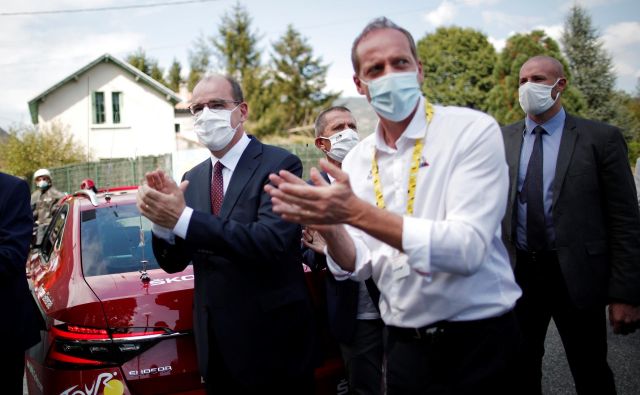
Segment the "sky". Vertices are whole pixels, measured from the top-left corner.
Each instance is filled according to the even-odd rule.
[[[188,52],[197,37],[215,35],[223,15],[231,10],[237,0],[206,0],[190,3],[179,0],[26,0],[17,1],[0,0],[0,127],[6,129],[12,126],[30,123],[27,102],[103,54],[109,53],[122,59],[140,47],[166,70],[174,58],[181,62],[184,74],[188,73]],[[501,50],[509,36],[541,28],[554,39],[559,40],[566,15],[572,5],[579,4],[588,11],[614,66],[617,88],[634,94],[640,75],[640,0],[421,0],[320,0],[312,1],[290,0],[241,0],[251,17],[253,28],[261,37],[259,44],[263,61],[269,60],[271,45],[281,37],[290,23],[308,41],[316,56],[329,66],[327,77],[327,90],[342,91],[342,96],[358,96],[352,81],[353,72],[350,61],[351,42],[370,20],[384,15],[413,34],[416,41],[442,26],[472,27],[486,34],[497,50]],[[159,3],[183,3],[171,5],[93,12],[62,12],[51,14],[36,14],[40,11],[62,11]],[[31,13],[27,15],[10,15],[14,13]]]

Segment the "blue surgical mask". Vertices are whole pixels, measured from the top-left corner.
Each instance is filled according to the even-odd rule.
[[[417,76],[417,71],[390,73],[376,79],[368,81],[360,80],[368,87],[371,105],[378,115],[391,121],[398,122],[406,119],[415,108],[421,95],[420,87]]]

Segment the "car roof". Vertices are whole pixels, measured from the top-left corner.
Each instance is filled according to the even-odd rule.
[[[73,199],[79,206],[82,211],[104,207],[108,207],[114,204],[135,204],[138,186],[123,186],[101,190],[96,194],[90,191],[83,190],[75,192],[74,194],[66,198],[70,200]],[[97,205],[92,202],[92,196],[95,197],[95,202]]]

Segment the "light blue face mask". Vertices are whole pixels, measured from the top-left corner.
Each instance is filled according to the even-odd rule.
[[[391,121],[398,122],[406,119],[415,108],[421,95],[420,87],[417,76],[417,71],[391,73],[370,81],[360,81],[368,87],[372,108],[382,117]]]

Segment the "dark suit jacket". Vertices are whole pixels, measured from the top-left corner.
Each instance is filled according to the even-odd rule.
[[[269,174],[285,169],[299,176],[303,170],[299,158],[280,148],[264,145],[253,137],[234,170],[218,217],[211,214],[210,195],[212,167],[209,158],[189,171],[183,177],[191,182],[185,193],[186,204],[194,209],[185,240],[177,237],[175,245],[171,245],[158,238],[153,237],[153,249],[160,266],[169,273],[181,271],[192,261],[195,275],[194,316],[194,327],[200,370],[203,376],[207,374],[209,350],[216,350],[223,358],[232,375],[241,382],[254,385],[279,377],[295,376],[312,371],[315,334],[309,295],[305,285],[299,245],[301,234],[300,226],[285,221],[272,211],[271,198],[263,189]]]
[[[40,338],[41,317],[29,290],[26,274],[26,264],[33,227],[33,221],[30,203],[30,193],[28,184],[24,181],[0,172],[0,298],[3,302],[1,311],[6,320],[6,325],[0,325],[0,337],[6,339],[4,347],[19,351],[25,350],[38,342]]]
[[[575,305],[584,308],[615,301],[640,305],[640,220],[633,177],[628,162],[626,145],[619,129],[609,125],[579,118],[567,114],[561,140],[553,186],[552,216],[556,235],[556,248],[561,269],[571,298]],[[513,256],[515,238],[517,181],[524,126],[524,120],[502,128],[510,179],[509,197],[505,218],[502,225],[503,237]]]
[[[350,280],[342,281],[337,281],[331,273],[327,270],[325,277],[325,284],[327,307],[327,314],[329,330],[332,336],[342,343],[351,343],[355,330],[358,305],[359,283]],[[307,264],[313,271],[319,271],[326,267],[326,255],[317,253],[311,249],[303,246],[303,262]],[[328,182],[331,182],[326,172],[321,172],[322,177]]]

